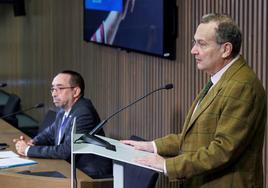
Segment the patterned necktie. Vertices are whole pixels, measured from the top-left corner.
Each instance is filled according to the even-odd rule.
[[[59,146],[64,130],[64,129],[66,125],[68,120],[68,116],[64,115],[63,118],[62,122],[60,126],[58,137],[58,143],[57,143]]]
[[[200,94],[199,104],[201,102],[208,92],[210,88],[211,88],[213,84],[210,78],[207,84],[206,84],[203,90],[201,96]]]

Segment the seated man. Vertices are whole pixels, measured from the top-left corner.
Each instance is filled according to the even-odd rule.
[[[19,139],[14,139],[16,149],[19,154],[24,156],[44,158],[59,159],[64,159],[70,162],[71,156],[71,133],[73,120],[76,116],[76,127],[77,133],[86,133],[93,129],[100,121],[98,114],[90,100],[83,97],[85,85],[82,77],[79,73],[72,71],[63,71],[56,76],[53,80],[51,90],[53,101],[56,107],[60,107],[61,110],[57,113],[56,118],[52,125],[46,128],[35,137],[32,140],[26,141],[22,135]],[[80,155],[76,156],[76,164],[78,168],[93,178],[103,177],[112,173],[112,164],[110,160],[98,156],[86,154],[88,155]],[[99,135],[104,135],[103,129],[101,130]]]

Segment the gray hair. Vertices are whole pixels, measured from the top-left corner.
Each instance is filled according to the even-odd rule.
[[[207,14],[202,17],[201,22],[202,23],[216,22],[218,26],[216,29],[215,33],[216,35],[216,41],[218,44],[222,44],[226,42],[230,42],[232,44],[233,48],[231,54],[231,55],[233,58],[237,56],[239,54],[241,47],[242,39],[242,35],[239,27],[238,26],[230,16],[224,14],[220,14],[212,13],[211,14]]]

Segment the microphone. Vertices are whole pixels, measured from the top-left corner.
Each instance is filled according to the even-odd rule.
[[[6,87],[7,85],[7,83],[0,83],[0,87]]]
[[[107,149],[111,150],[116,151],[115,146],[110,144],[110,143],[100,138],[95,136],[95,134],[99,132],[100,128],[101,130],[107,122],[116,115],[122,111],[138,102],[143,99],[152,94],[156,92],[164,89],[168,90],[173,88],[173,84],[167,84],[163,86],[150,92],[143,96],[137,99],[131,103],[124,107],[120,109],[111,115],[100,123],[91,131],[90,132],[83,135],[75,141],[82,140],[83,142],[97,145],[105,147]]]
[[[4,119],[5,118],[18,114],[22,112],[26,112],[30,110],[44,107],[44,103],[39,103],[31,107],[21,110],[11,113],[1,116],[0,118]]]

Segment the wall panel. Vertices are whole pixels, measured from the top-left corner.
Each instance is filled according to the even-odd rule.
[[[49,93],[50,82],[54,74],[63,69],[73,69],[81,72],[85,78],[87,87],[86,96],[90,97],[98,110],[102,119],[108,116],[118,109],[128,104],[148,92],[166,83],[174,83],[175,87],[173,90],[159,92],[133,106],[112,119],[105,128],[107,135],[118,139],[127,138],[133,134],[144,137],[149,140],[171,133],[180,132],[187,112],[194,98],[207,81],[207,76],[196,69],[194,60],[190,53],[194,32],[203,14],[211,12],[228,13],[237,21],[244,35],[243,39],[244,43],[241,52],[248,61],[249,65],[255,70],[267,91],[268,84],[267,71],[267,0],[177,0],[178,10],[178,21],[177,58],[175,62],[133,52],[129,53],[111,48],[83,42],[83,27],[82,0],[25,0],[27,15],[23,17],[14,17],[12,7],[7,5],[0,5],[0,80],[6,81],[9,85],[5,90],[18,94],[22,99],[22,107],[28,107],[42,101],[47,104],[46,108],[30,113],[36,118],[41,120],[44,113],[52,105]],[[166,177],[161,176],[156,187],[178,187],[178,183],[169,183]],[[266,138],[264,147],[265,179],[268,180],[268,168],[267,159],[268,139]]]

